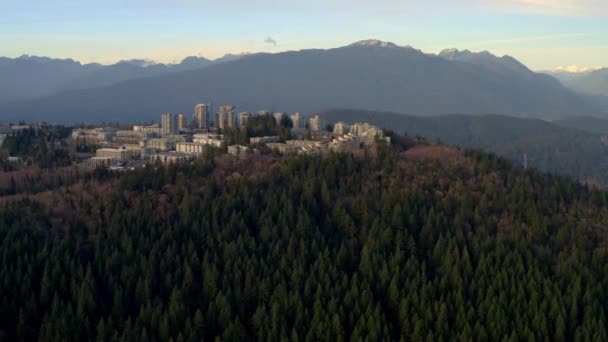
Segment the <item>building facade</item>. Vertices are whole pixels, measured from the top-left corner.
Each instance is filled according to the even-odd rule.
[[[233,128],[235,127],[234,122],[234,114],[235,106],[231,105],[225,105],[220,107],[218,114],[216,127],[222,129]]]
[[[336,134],[340,135],[344,135],[348,133],[350,129],[350,126],[344,122],[340,121],[341,122],[337,122],[334,126],[333,133]]]
[[[206,104],[197,104],[194,109],[193,122],[193,128],[198,129],[210,129],[210,107]]]
[[[313,115],[309,120],[309,129],[312,131],[320,131],[321,129],[321,119],[319,115]]]
[[[250,119],[251,115],[251,113],[247,112],[242,112],[238,114],[238,127],[241,129],[245,129]]]
[[[176,122],[175,117],[173,114],[169,113],[165,113],[161,115],[161,134],[165,135],[168,134],[173,134],[177,133],[177,126]]]
[[[301,125],[301,117],[300,113],[297,112],[291,115],[291,119],[293,124],[293,128],[296,129],[302,128]]]
[[[189,127],[186,116],[182,113],[178,113],[176,121],[177,121],[177,130],[179,131],[183,131],[189,128]]]
[[[198,143],[190,142],[180,142],[175,144],[175,150],[176,152],[187,153],[197,155],[202,155],[207,147],[208,145]]]

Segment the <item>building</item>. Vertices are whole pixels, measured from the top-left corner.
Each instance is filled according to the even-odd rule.
[[[309,129],[312,131],[320,131],[321,129],[321,119],[319,115],[313,115],[309,120]]]
[[[235,107],[232,105],[225,105],[220,107],[220,111],[218,113],[216,127],[222,129],[233,128],[235,127],[234,122],[234,113]]]
[[[94,168],[101,167],[109,167],[115,162],[114,158],[110,157],[92,157],[86,161],[87,165]]]
[[[341,122],[337,122],[334,126],[333,133],[336,134],[340,135],[344,135],[348,133],[350,129],[350,126],[344,122],[340,121]]]
[[[353,135],[358,137],[365,145],[369,145],[375,143],[376,139],[385,139],[390,144],[390,137],[384,137],[384,133],[380,128],[370,124],[366,123],[355,123],[350,128],[350,133]]]
[[[196,155],[202,155],[205,151],[205,150],[209,145],[199,143],[189,142],[178,142],[175,146],[175,151],[178,152],[186,153]]]
[[[300,113],[297,112],[291,115],[291,119],[293,124],[293,129],[298,129],[303,127],[299,126],[301,125],[301,117]]]
[[[177,122],[177,130],[179,131],[183,131],[187,129],[188,127],[187,119],[183,113],[179,113],[176,120]]]
[[[117,130],[112,140],[113,143],[124,144],[138,144],[142,140],[154,136],[154,134],[141,131],[121,130]]]
[[[209,133],[206,133],[202,134],[194,134],[193,137],[193,142],[198,144],[209,145],[216,147],[222,147],[224,144],[224,136],[219,134]]]
[[[157,151],[169,151],[174,149],[175,147],[176,141],[165,138],[154,138],[150,139],[145,139],[140,142],[140,148],[144,148],[153,149]]]
[[[141,151],[138,149],[133,149],[123,146],[115,149],[113,148],[101,148],[96,150],[96,157],[102,157],[111,158],[116,161],[121,162],[126,162],[133,158],[141,156]]]
[[[276,112],[273,114],[276,124],[279,125],[280,125],[282,118],[284,114],[285,113],[280,112]]]
[[[250,149],[246,146],[240,145],[230,145],[232,146],[228,146],[228,154],[233,156],[237,158],[242,158],[245,154],[249,153]]]
[[[160,136],[161,132],[161,126],[158,124],[154,124],[150,125],[146,125],[148,126],[141,125],[137,125],[133,126],[133,131],[138,132],[147,133],[153,135],[150,137],[153,137]]]
[[[194,109],[193,120],[193,128],[198,129],[210,129],[210,107],[206,104],[197,104]]]
[[[250,119],[251,115],[251,113],[247,112],[242,112],[238,114],[238,127],[241,129],[245,129]]]
[[[184,153],[172,152],[164,152],[160,153],[154,154],[149,157],[150,161],[154,162],[155,161],[159,161],[164,164],[171,164],[181,162],[189,161],[194,159],[194,155]]]
[[[254,137],[250,138],[250,144],[264,144],[269,143],[278,142],[281,140],[279,136],[266,136],[264,137]]]
[[[108,142],[111,138],[115,136],[117,131],[115,128],[108,127],[104,128],[84,129],[74,129],[71,136],[74,141],[81,143],[99,143]]]
[[[162,135],[171,134],[176,134],[177,132],[177,125],[174,114],[169,113],[165,113],[161,115],[161,133]]]
[[[272,150],[277,152],[281,154],[290,154],[295,153],[298,151],[298,147],[296,146],[284,143],[267,143],[266,146]]]

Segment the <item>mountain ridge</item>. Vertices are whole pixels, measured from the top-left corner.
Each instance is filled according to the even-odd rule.
[[[375,40],[367,40],[337,48],[252,54],[230,61],[196,69],[143,78],[135,78],[101,88],[69,91],[32,101],[14,102],[0,106],[0,114],[7,120],[50,120],[69,122],[112,120],[156,119],[160,113],[167,111],[190,113],[194,104],[202,102],[231,103],[244,110],[254,111],[269,106],[277,110],[310,113],[333,107],[342,107],[389,111],[407,111],[424,115],[454,113],[483,114],[492,113],[525,116],[548,116],[552,117],[593,112],[595,108],[548,75],[534,73],[514,59],[485,54],[473,54],[474,59],[452,61],[436,55],[429,55],[413,48]]]

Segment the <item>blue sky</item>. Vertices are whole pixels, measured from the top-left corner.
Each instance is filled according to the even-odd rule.
[[[608,0],[432,0],[425,1],[403,0],[319,0],[297,1],[262,0],[222,0],[212,1],[178,0],[79,0],[1,0],[0,23],[0,55],[14,57],[25,54],[75,59],[84,62],[112,63],[120,59],[147,58],[162,62],[174,62],[192,54],[216,58],[228,53],[295,50],[309,48],[328,48],[341,46],[363,39],[373,38],[415,47],[426,52],[437,52],[445,48],[471,49],[475,51],[488,50],[498,55],[509,54],[536,70],[552,69],[558,66],[575,65],[590,67],[608,66]],[[271,37],[277,45],[264,41]]]

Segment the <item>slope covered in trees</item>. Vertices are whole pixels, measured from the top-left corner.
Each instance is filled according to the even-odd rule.
[[[419,146],[399,152],[385,146],[368,153],[274,159],[262,157],[239,161],[209,156],[190,165],[154,166],[119,176],[99,171],[76,187],[55,189],[46,200],[36,195],[0,199],[0,334],[10,340],[147,340],[154,341],[247,340],[402,340],[406,341],[489,340],[607,340],[608,278],[606,229],[608,222],[607,193],[588,189],[568,179],[515,170],[506,161],[484,153],[466,152],[439,146]]]
[[[592,120],[587,118],[559,120],[552,122],[536,119],[528,119],[499,115],[448,115],[425,117],[394,113],[352,110],[330,110],[323,113],[323,120],[329,123],[344,121],[349,123],[360,122],[368,122],[378,126],[393,130],[401,134],[417,135],[465,148],[484,149],[509,159],[518,166],[523,166],[524,155],[526,154],[529,166],[547,172],[574,177],[582,181],[595,185],[608,186],[608,142],[605,137],[607,133],[600,132],[603,126],[601,118]],[[595,129],[589,129],[595,123]]]

